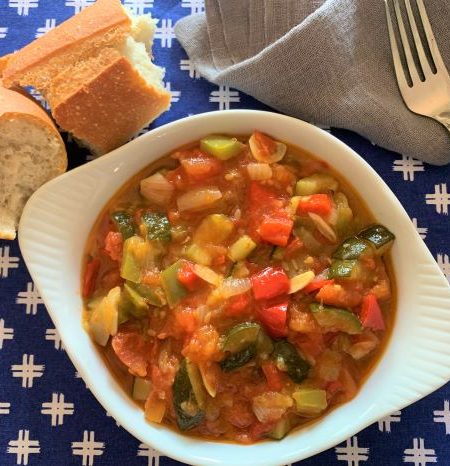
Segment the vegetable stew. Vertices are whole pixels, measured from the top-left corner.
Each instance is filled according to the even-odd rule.
[[[393,233],[376,221],[351,187],[323,161],[256,131],[249,137],[210,135],[159,160],[134,177],[112,198],[97,220],[87,244],[82,279],[85,327],[104,355],[106,361],[129,394],[143,407],[146,419],[201,437],[249,444],[265,438],[281,439],[292,429],[326,414],[331,409],[353,398],[380,355],[394,321],[394,282],[386,256],[395,239]]]

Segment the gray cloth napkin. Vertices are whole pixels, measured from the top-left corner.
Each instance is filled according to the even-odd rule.
[[[353,130],[379,145],[397,152],[438,165],[450,163],[450,133],[436,121],[411,113],[403,103],[395,78],[390,49],[383,0],[205,0],[206,12],[184,18],[177,23],[175,30],[176,35],[200,74],[211,82],[236,88],[285,113],[314,123]],[[450,71],[450,0],[425,0],[426,6],[443,59]]]

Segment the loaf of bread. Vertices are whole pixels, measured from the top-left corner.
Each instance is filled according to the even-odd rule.
[[[52,121],[47,114],[35,101],[19,92],[6,89],[0,86],[0,239],[14,239],[20,215],[26,202],[33,192],[46,182],[64,172],[67,166],[67,156],[64,144],[59,133]]]
[[[165,70],[153,64],[149,56],[151,49],[156,22],[148,15],[133,16],[121,5],[120,0],[97,0],[97,2],[15,53],[3,58],[2,77],[5,86],[31,86],[38,90],[48,102],[55,120],[61,128],[69,132],[79,141],[97,154],[103,154],[125,143],[142,128],[170,107],[170,94],[164,87],[162,81]]]

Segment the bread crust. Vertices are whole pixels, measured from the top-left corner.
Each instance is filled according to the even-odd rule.
[[[62,174],[67,168],[67,155],[64,142],[53,121],[42,107],[30,96],[26,96],[20,92],[8,89],[0,86],[0,121],[4,119],[20,118],[37,121],[46,128],[59,140],[61,148],[55,164]]]
[[[60,58],[67,54],[83,54],[83,43],[88,41],[91,50],[98,46],[112,45],[121,41],[131,28],[131,20],[123,8],[119,0],[97,0],[97,2],[50,31],[38,39],[32,42],[17,52],[9,56],[3,70],[3,82],[6,87],[10,87],[15,84],[24,85],[24,81],[28,81],[25,85],[33,85],[37,87],[45,86],[46,76],[38,77],[32,74],[39,67],[39,75],[44,71],[41,67],[50,65],[53,58]],[[48,71],[53,74],[54,69]],[[59,63],[54,64],[57,68]],[[99,44],[95,43],[97,38]]]
[[[6,120],[18,120],[27,121],[41,127],[52,134],[59,142],[59,150],[54,161],[54,166],[55,170],[62,174],[67,168],[67,155],[64,143],[55,125],[51,119],[47,114],[33,98],[29,96],[25,96],[22,92],[10,90],[0,86],[0,124]],[[14,230],[7,229],[0,223],[0,239],[4,239],[11,240],[15,238],[16,234]]]
[[[170,105],[170,94],[165,89],[147,85],[145,80],[132,66],[126,58],[119,56],[82,87],[54,108],[53,113],[60,126],[64,129],[72,133],[79,139],[88,142],[89,146],[96,154],[103,154],[127,142],[132,134],[136,134],[139,130],[166,110]],[[96,118],[91,118],[94,112]]]

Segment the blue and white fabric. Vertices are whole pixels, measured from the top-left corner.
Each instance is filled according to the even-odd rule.
[[[141,443],[116,424],[92,396],[65,353],[64,347],[47,313],[38,291],[32,282],[20,253],[17,242],[0,241],[0,465],[58,466],[63,465],[87,466],[118,465],[166,466],[179,464]],[[450,383],[438,391],[400,412],[395,412],[334,448],[300,463],[306,466],[397,466],[405,463],[413,466],[450,465]],[[450,281],[450,167],[433,167],[416,160],[380,149],[358,135],[343,130],[329,129],[333,134],[353,148],[367,160],[388,184],[403,204],[415,226],[446,276]],[[154,52],[158,63],[166,68],[165,86],[172,92],[172,109],[154,123],[153,127],[193,114],[219,109],[242,108],[265,109],[264,105],[237,91],[223,86],[214,86],[199,77],[174,35],[173,28],[178,18],[203,11],[203,0],[124,0],[125,4],[139,14],[148,12],[160,19],[156,35]],[[0,0],[0,55],[13,52],[91,4],[94,0]],[[70,167],[78,166],[90,159],[89,154],[69,141]]]

